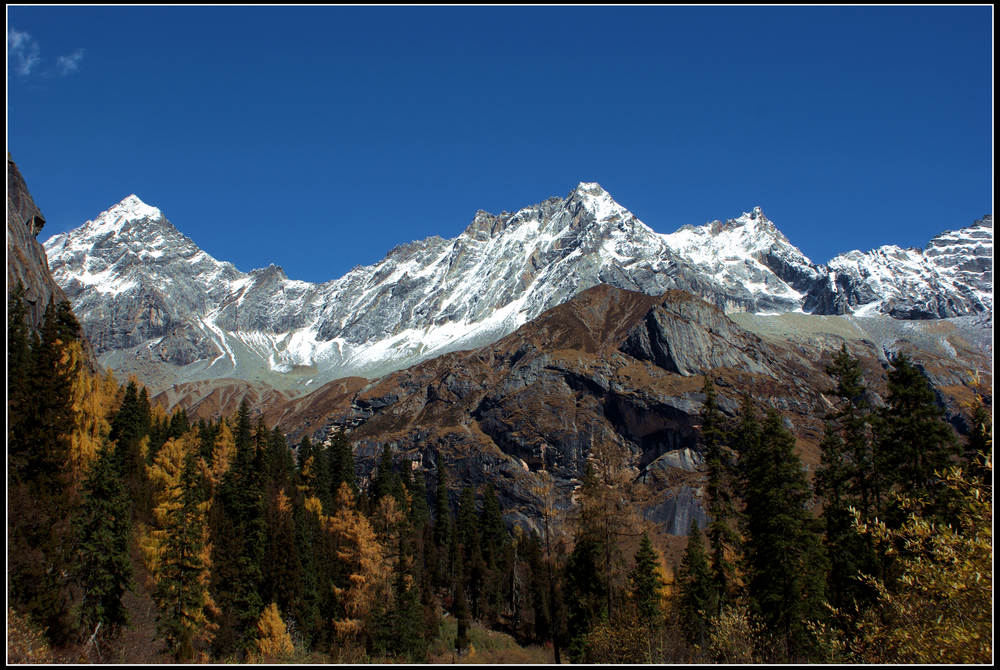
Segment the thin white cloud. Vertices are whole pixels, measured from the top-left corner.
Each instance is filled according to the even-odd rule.
[[[79,49],[68,55],[58,57],[56,66],[58,72],[62,77],[77,71],[84,54],[84,49]]]
[[[40,49],[36,41],[27,33],[12,29],[8,32],[7,41],[9,62],[13,67],[15,74],[25,76],[30,75],[40,61]]]
[[[8,62],[12,68],[14,74],[21,76],[38,75],[43,77],[60,76],[67,76],[78,71],[85,52],[82,48],[57,58],[54,66],[42,67],[42,61],[39,44],[29,33],[10,28],[7,35]]]

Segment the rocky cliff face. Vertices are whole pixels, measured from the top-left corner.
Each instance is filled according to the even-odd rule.
[[[29,322],[34,327],[39,327],[46,307],[50,300],[57,302],[68,299],[50,273],[44,247],[35,239],[45,225],[45,219],[34,201],[16,164],[8,156],[7,181],[7,286],[8,296],[20,280],[26,289],[25,297],[29,305]]]
[[[323,441],[336,427],[350,429],[360,475],[370,472],[384,445],[425,472],[433,483],[439,466],[446,466],[453,481],[475,486],[490,481],[498,492],[509,522],[535,527],[544,496],[550,495],[563,513],[571,508],[572,494],[595,450],[610,453],[626,469],[638,509],[665,532],[684,535],[692,518],[704,523],[704,465],[696,438],[704,375],[714,379],[723,411],[734,416],[744,392],[778,407],[798,439],[798,449],[808,467],[815,468],[822,431],[821,416],[830,406],[823,393],[832,384],[822,368],[842,343],[861,360],[876,395],[884,390],[886,354],[905,349],[926,370],[958,424],[959,402],[968,399],[968,369],[982,370],[990,378],[989,322],[976,325],[959,320],[915,323],[897,321],[884,316],[865,318],[795,314],[777,316],[731,315],[681,290],[653,296],[601,286],[586,290],[491,345],[472,351],[452,352],[370,382],[358,378],[333,382],[308,395],[272,403],[264,413],[269,423],[283,426],[294,442],[306,434]],[[197,406],[208,412],[232,391],[230,387],[213,394],[190,393],[182,384],[171,397],[198,396]]]
[[[933,319],[988,312],[992,312],[993,225],[989,215],[958,231],[947,231],[933,238],[923,250],[901,248],[890,244],[866,253],[853,251],[837,256],[828,263],[825,278],[817,283],[806,301],[806,309],[821,313],[845,313],[866,314],[881,312],[900,319]]]
[[[588,287],[603,284],[656,296],[670,289],[686,290],[729,312],[751,312],[886,313],[902,317],[941,317],[992,310],[992,221],[938,237],[920,254],[920,262],[897,262],[877,253],[838,256],[828,267],[811,263],[758,208],[737,218],[659,235],[637,219],[597,184],[582,183],[565,198],[553,198],[515,212],[495,215],[480,211],[462,234],[451,240],[433,237],[395,247],[376,265],[355,268],[343,277],[320,285],[291,280],[276,266],[244,273],[207,255],[169,223],[160,211],[132,195],[75,231],[51,238],[46,244],[55,276],[70,298],[103,361],[122,375],[135,374],[156,390],[184,381],[236,378],[295,392],[311,390],[334,378],[353,376],[373,378],[449,351],[487,345]]]

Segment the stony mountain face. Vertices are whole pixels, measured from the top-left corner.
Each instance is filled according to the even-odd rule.
[[[74,231],[51,238],[46,245],[54,275],[69,296],[103,362],[121,375],[136,374],[155,391],[184,381],[238,379],[300,393],[337,378],[353,376],[372,378],[441,354],[491,343],[588,287],[603,284],[656,296],[670,289],[686,290],[729,312],[885,313],[902,317],[937,318],[992,310],[992,218],[969,228],[939,236],[924,251],[900,250],[907,262],[882,252],[844,254],[825,266],[813,264],[757,209],[729,221],[685,227],[670,235],[657,234],[617,203],[598,184],[582,183],[565,198],[553,198],[513,213],[490,214],[480,210],[463,234],[451,240],[433,237],[395,247],[379,264],[355,268],[341,278],[320,284],[291,280],[275,265],[245,273],[208,255],[170,224],[160,211],[132,195]]]
[[[7,185],[7,290],[8,299],[19,281],[25,287],[24,298],[28,304],[27,319],[30,328],[39,329],[43,322],[45,310],[49,302],[57,303],[69,299],[51,274],[44,247],[35,239],[45,224],[43,214],[35,203],[17,166],[8,154]],[[81,341],[84,364],[92,373],[100,369],[95,351],[85,336]]]
[[[50,300],[57,302],[65,300],[66,296],[49,271],[45,250],[36,238],[46,221],[34,201],[16,164],[8,156],[7,181],[7,290],[9,295],[20,280],[26,289],[25,298],[30,306],[28,316],[31,326],[36,328],[41,325],[45,308]]]
[[[544,496],[550,495],[558,510],[568,511],[588,459],[598,447],[610,453],[628,470],[637,509],[664,532],[684,536],[692,518],[705,521],[703,457],[696,438],[704,375],[714,379],[723,411],[734,416],[744,392],[776,406],[798,438],[798,450],[810,470],[818,464],[823,415],[831,405],[824,393],[833,385],[822,369],[842,343],[860,359],[876,399],[884,392],[886,356],[902,349],[926,370],[955,424],[961,427],[961,403],[971,399],[968,370],[981,370],[988,385],[991,377],[990,324],[958,319],[914,323],[882,318],[860,319],[838,316],[725,314],[718,308],[681,290],[652,296],[601,285],[584,291],[494,343],[472,351],[451,352],[370,382],[359,378],[334,381],[307,395],[272,402],[264,411],[269,425],[281,425],[295,444],[306,433],[320,442],[338,427],[350,430],[360,478],[372,470],[384,445],[434,481],[442,464],[457,487],[491,482],[497,491],[509,522],[535,527]],[[209,416],[229,398],[226,414],[237,407],[232,387],[212,390],[197,387],[192,410]],[[154,398],[169,406],[197,385],[188,383]]]
[[[852,251],[837,256],[827,264],[827,277],[811,293],[806,303],[807,309],[821,313],[845,313],[866,314],[881,312],[900,319],[933,319],[992,311],[993,228],[992,215],[987,215],[970,226],[957,231],[947,231],[933,238],[923,250],[901,248],[894,245],[887,245],[866,253]]]

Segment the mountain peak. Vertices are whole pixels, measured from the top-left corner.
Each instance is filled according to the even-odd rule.
[[[117,235],[134,223],[144,221],[165,221],[162,213],[158,208],[145,204],[136,194],[130,194],[114,205],[101,213],[91,221],[86,222],[82,228],[87,236],[113,234]]]
[[[605,189],[595,182],[580,182],[567,198],[567,202],[579,202],[585,208],[593,214],[595,220],[599,222],[614,219],[625,219],[631,214],[617,202],[613,198]]]
[[[137,195],[133,193],[125,197],[118,203],[102,214],[113,214],[125,217],[132,220],[145,218],[154,219],[162,217],[162,213],[158,208],[148,205],[140,199]]]
[[[592,195],[607,195],[608,192],[596,182],[585,182],[581,181],[573,191],[576,192]]]
[[[767,217],[763,212],[761,206],[754,206],[750,212],[743,212],[740,216],[732,221],[745,225],[748,223],[756,225],[762,225],[773,228],[774,224]]]

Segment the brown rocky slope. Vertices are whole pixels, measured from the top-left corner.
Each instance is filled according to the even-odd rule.
[[[822,420],[830,403],[822,392],[832,384],[822,369],[842,342],[861,360],[876,395],[884,389],[886,356],[882,346],[860,334],[828,332],[812,338],[754,334],[703,300],[678,290],[651,297],[601,285],[585,291],[493,344],[476,350],[450,353],[370,382],[356,378],[335,381],[304,397],[277,401],[263,409],[268,423],[280,425],[294,442],[306,434],[321,441],[338,427],[350,429],[359,473],[370,472],[384,445],[427,474],[430,487],[436,480],[439,463],[446,466],[452,486],[494,484],[509,522],[537,528],[543,498],[551,495],[558,511],[566,512],[594,447],[617,454],[632,480],[631,494],[644,516],[668,534],[685,534],[691,518],[704,522],[702,462],[696,439],[704,375],[713,377],[724,412],[734,415],[744,393],[779,410],[797,437],[798,450],[810,471],[816,467]],[[950,357],[904,342],[899,344],[933,375],[942,402],[953,409],[970,393],[965,385],[970,367],[990,371],[989,355],[953,334]],[[227,388],[229,411],[240,397]],[[203,409],[219,403],[202,398]]]

